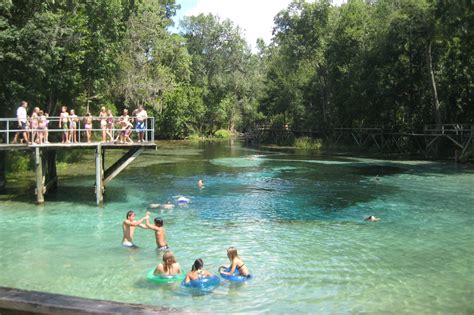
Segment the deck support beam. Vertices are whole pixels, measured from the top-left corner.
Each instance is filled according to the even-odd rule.
[[[104,153],[101,144],[98,144],[95,151],[96,177],[95,189],[96,197],[96,203],[99,207],[103,204],[104,184],[104,163]]]
[[[44,195],[51,189],[55,189],[57,186],[56,158],[56,150],[48,150],[44,151],[40,148],[36,147],[34,152],[35,158],[35,169],[36,187],[35,191],[38,205],[44,203]]]

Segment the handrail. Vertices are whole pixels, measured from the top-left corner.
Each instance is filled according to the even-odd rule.
[[[23,130],[18,127],[18,118],[0,118],[0,135],[3,135],[4,144],[10,144],[10,138],[12,134],[27,132],[32,134],[42,131],[46,129],[34,128],[30,128]],[[88,117],[92,118],[92,126],[91,132],[102,131],[102,128],[94,128],[94,124],[99,124],[101,120],[106,120],[111,117],[87,116],[77,116],[76,120],[77,126],[76,130],[78,137],[78,142],[81,142],[81,134],[87,130],[84,127],[84,118]],[[145,133],[144,137],[145,141],[155,140],[155,117],[147,117],[145,120],[145,128],[141,130]],[[50,116],[45,118],[48,122],[46,130],[47,130],[48,134],[53,133],[65,133],[64,129],[59,127],[59,120],[62,118],[58,116]],[[112,132],[112,136],[115,140],[116,133],[125,130],[121,128],[116,128],[116,126],[120,121],[121,116],[113,116],[114,122],[113,121],[114,127],[105,129]],[[129,121],[133,123],[135,120],[136,116],[129,116]],[[31,127],[32,118],[28,116],[27,120]],[[134,125],[131,129],[133,131],[137,131]],[[40,117],[34,120],[38,122],[40,121]],[[72,122],[71,121],[70,117],[68,117],[68,123]],[[56,125],[58,128],[52,128],[50,127]],[[71,132],[69,128],[68,133]]]

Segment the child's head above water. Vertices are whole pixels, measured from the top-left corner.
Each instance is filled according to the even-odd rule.
[[[163,226],[163,220],[160,218],[155,218],[154,221],[155,225],[159,227]]]

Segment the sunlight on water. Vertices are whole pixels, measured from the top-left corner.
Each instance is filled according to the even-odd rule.
[[[166,143],[158,151],[145,153],[108,185],[103,209],[94,206],[94,171],[76,164],[70,169],[81,176],[61,176],[58,191],[48,196],[45,206],[34,206],[32,198],[23,196],[1,203],[2,228],[0,233],[1,259],[0,285],[110,300],[167,306],[190,311],[280,313],[458,313],[473,314],[474,266],[474,171],[473,167],[430,162],[377,160],[357,158],[333,158],[263,152],[244,148],[237,144],[175,145]],[[255,276],[249,283],[237,284],[225,281],[210,294],[198,295],[179,287],[179,283],[162,285],[145,281],[146,272],[160,260],[155,249],[154,235],[148,230],[136,230],[135,241],[139,249],[132,250],[121,247],[121,222],[130,208],[141,218],[150,203],[175,202],[178,195],[188,196],[191,200],[188,205],[177,205],[173,210],[153,209],[152,216],[164,218],[168,242],[184,269],[189,270],[195,258],[202,257],[209,271],[216,272],[219,265],[227,263],[226,248],[232,245],[237,247],[242,258]],[[370,214],[383,218],[380,222],[367,223],[362,220]],[[196,184],[198,179],[204,179],[205,188],[200,190]]]

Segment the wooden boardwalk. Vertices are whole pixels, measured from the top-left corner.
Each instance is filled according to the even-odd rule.
[[[320,138],[326,140],[332,144],[337,144],[342,140],[350,141],[354,143],[359,147],[371,145],[375,145],[381,152],[394,151],[402,152],[407,143],[411,141],[426,157],[436,154],[437,146],[443,138],[455,146],[458,156],[462,156],[472,145],[474,136],[474,124],[445,124],[440,126],[432,125],[427,125],[420,131],[394,131],[390,128],[386,126],[378,126],[354,128],[346,127],[341,127],[313,130],[296,130],[289,128],[272,128],[268,126],[262,126],[245,135],[246,140],[252,142],[259,142],[265,139],[300,137]]]

